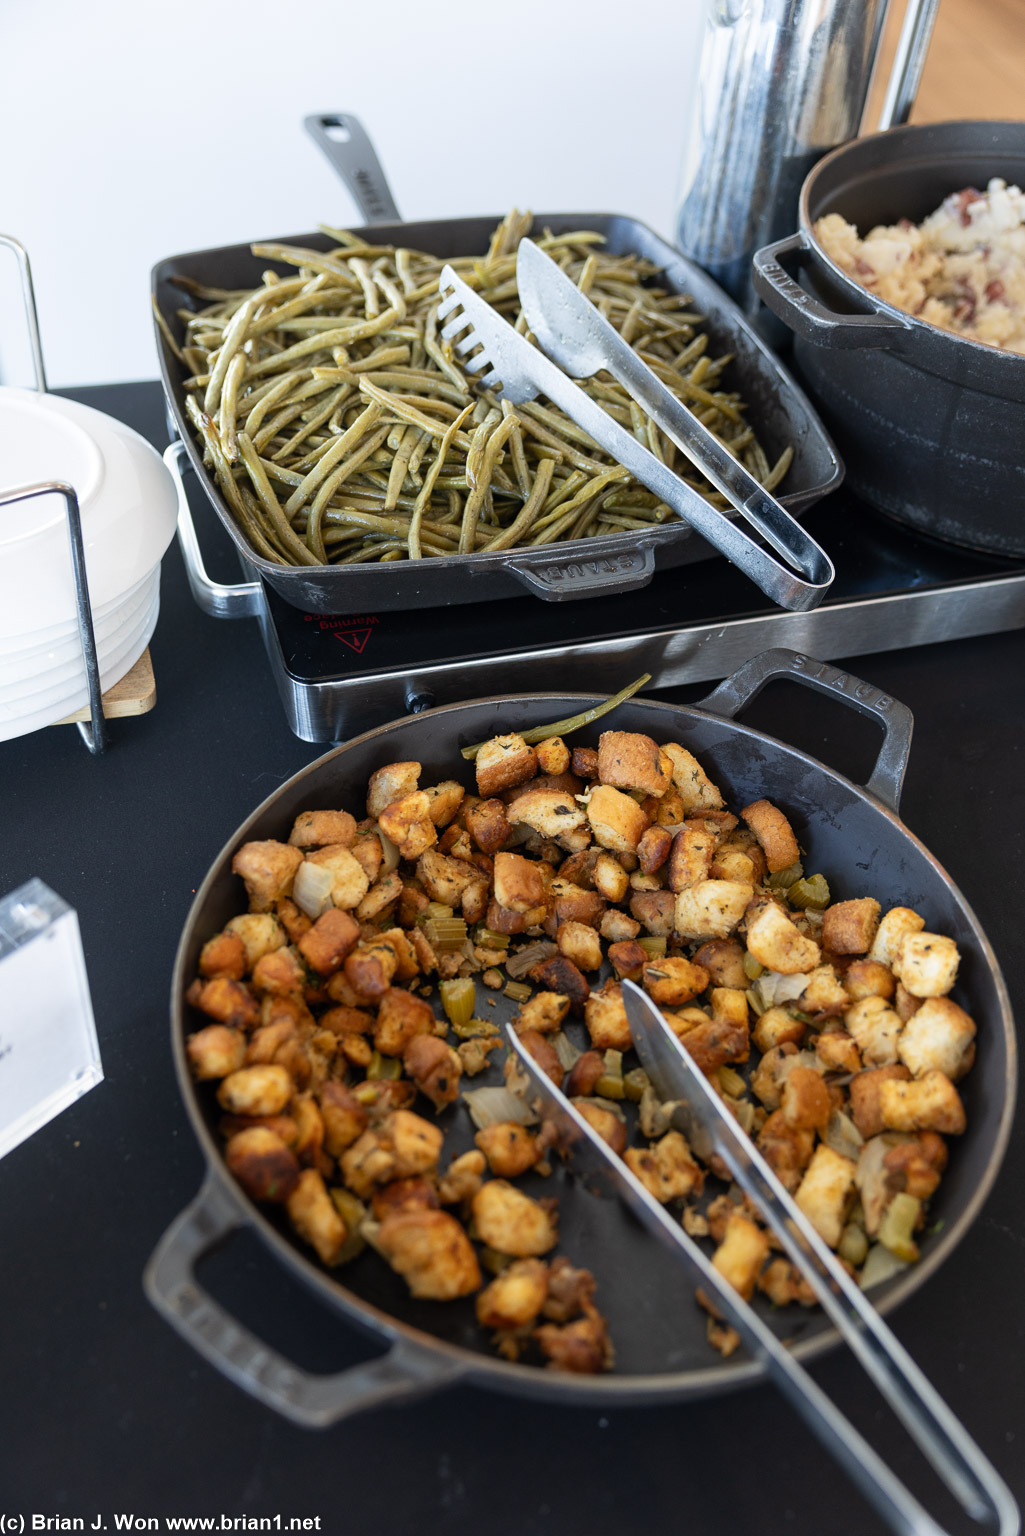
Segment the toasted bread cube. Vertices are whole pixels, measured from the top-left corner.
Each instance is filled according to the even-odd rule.
[[[721,986],[712,988],[711,995],[712,1017],[715,1022],[728,1023],[746,1030],[749,1028],[749,1007],[746,991],[742,989]]]
[[[544,989],[568,997],[572,1013],[580,1015],[590,995],[590,986],[578,966],[564,954],[558,954],[532,967],[530,974],[532,979]]]
[[[904,1024],[883,997],[869,996],[852,1005],[844,1017],[845,1026],[855,1041],[865,1065],[875,1067],[895,1064],[898,1059],[897,1042]]]
[[[693,956],[694,962],[707,970],[715,986],[746,990],[751,984],[743,967],[744,946],[736,939],[709,940],[699,948]]]
[[[657,937],[668,937],[673,933],[676,920],[676,905],[677,899],[671,891],[662,890],[651,892],[643,891],[634,893],[630,899],[630,913],[646,930],[648,934]]]
[[[753,885],[757,882],[755,864],[749,854],[736,846],[727,844],[718,848],[709,867],[708,873],[711,878],[729,880],[748,883]]]
[[[674,921],[676,931],[682,938],[699,940],[730,937],[735,932],[752,898],[754,888],[743,882],[706,880],[676,894]],[[638,915],[631,902],[631,910]]]
[[[786,1122],[780,1108],[769,1115],[756,1138],[756,1145],[788,1192],[793,1193],[801,1183],[803,1171],[811,1161],[815,1140],[814,1132],[794,1127]]]
[[[232,871],[241,876],[246,886],[251,911],[259,913],[270,912],[278,900],[290,895],[296,872],[304,857],[299,849],[273,840],[247,842],[235,854],[232,863]]]
[[[762,798],[741,810],[741,816],[754,833],[765,854],[767,868],[771,874],[788,868],[799,861],[800,851],[795,835],[786,816],[768,800]]]
[[[739,1211],[735,1211],[727,1217],[725,1237],[712,1255],[712,1265],[746,1301],[751,1299],[760,1272],[771,1248],[766,1232]]]
[[[555,915],[558,922],[576,922],[596,930],[606,910],[606,900],[596,891],[584,890],[558,877],[551,882],[550,895],[554,900]]]
[[[432,1300],[449,1300],[471,1294],[480,1288],[482,1278],[478,1262],[472,1246],[459,1222],[449,1212],[421,1207],[387,1215],[378,1229],[376,1244],[392,1268],[405,1279],[413,1297]]]
[[[759,963],[770,970],[787,975],[810,973],[819,965],[821,956],[819,945],[800,931],[793,922],[774,901],[769,901],[747,912],[747,945],[750,952]]]
[[[802,1021],[794,1017],[785,1007],[777,1006],[765,1010],[758,1018],[753,1028],[752,1038],[759,1051],[766,1052],[788,1043],[799,1044],[807,1031],[807,1025]]]
[[[815,1053],[825,1071],[849,1074],[858,1074],[862,1067],[861,1057],[854,1039],[844,1030],[822,1032],[818,1037],[815,1046]]]
[[[347,811],[315,810],[300,813],[294,822],[288,844],[304,849],[332,845],[351,846],[356,838],[356,819]]]
[[[439,1127],[408,1110],[398,1109],[386,1117],[379,1131],[391,1148],[395,1161],[394,1178],[407,1178],[427,1173],[437,1166],[443,1140],[443,1132]]]
[[[508,910],[519,913],[526,913],[547,904],[547,886],[539,863],[510,852],[498,852],[495,857],[494,874],[494,895],[499,905]]]
[[[583,1098],[575,1106],[577,1110],[595,1131],[618,1155],[622,1155],[626,1148],[627,1134],[626,1124],[617,1113],[593,1100]]]
[[[633,940],[623,940],[610,945],[607,957],[614,970],[617,979],[627,978],[639,981],[644,969],[650,958],[648,952],[640,943]]]
[[[850,1005],[851,999],[844,985],[840,982],[832,965],[818,965],[809,975],[808,985],[800,997],[799,1004],[802,1011],[821,1019],[843,1013]]]
[[[372,886],[384,863],[383,845],[381,835],[376,831],[366,828],[358,831],[350,850]]]
[[[480,849],[490,856],[506,843],[513,831],[504,802],[496,797],[477,801],[465,810],[463,818],[470,836]]]
[[[472,1150],[453,1160],[439,1182],[438,1193],[441,1204],[457,1204],[472,1198],[481,1186],[486,1166],[484,1155],[478,1150]]]
[[[357,907],[369,889],[369,880],[365,871],[348,848],[338,845],[329,845],[306,855],[309,863],[327,868],[333,877],[331,897],[334,906],[347,910]]]
[[[350,913],[332,906],[326,910],[300,939],[297,947],[306,964],[321,975],[330,975],[340,967],[346,957],[355,947],[359,938],[359,925]]]
[[[212,1024],[188,1036],[186,1044],[186,1053],[193,1076],[199,1081],[222,1079],[243,1066],[246,1053],[246,1038],[240,1031],[221,1024]]]
[[[947,937],[921,931],[904,934],[891,968],[909,994],[920,998],[935,998],[945,996],[952,988],[956,979],[960,956],[955,942]]]
[[[637,855],[641,872],[646,875],[652,875],[658,872],[666,862],[673,844],[673,836],[663,827],[652,825],[644,832],[637,846]]]
[[[385,807],[377,817],[381,831],[397,848],[401,857],[411,861],[415,860],[437,842],[437,831],[430,814],[431,806],[430,798],[425,791],[415,790]]]
[[[482,1241],[499,1252],[519,1257],[537,1257],[549,1251],[557,1243],[557,1230],[549,1210],[504,1180],[494,1179],[484,1184],[473,1198],[472,1207],[475,1224]]]
[[[974,1057],[973,1041],[976,1033],[975,1023],[966,1012],[946,997],[928,997],[906,1023],[898,1042],[898,1055],[917,1079],[932,1070],[938,1070],[956,1082],[969,1068]]]
[[[513,1021],[514,1027],[518,1030],[531,1030],[542,1034],[553,1033],[559,1029],[569,1010],[571,1000],[568,996],[550,991],[541,991],[522,1003]]]
[[[597,932],[593,927],[577,922],[561,922],[558,927],[556,939],[560,953],[570,960],[582,971],[599,971],[603,961],[602,946]]]
[[[479,749],[475,764],[478,793],[485,799],[495,796],[501,791],[522,783],[534,776],[537,771],[537,756],[534,748],[528,745],[519,734],[512,733],[493,737]]]
[[[882,1133],[884,1126],[881,1109],[880,1091],[883,1083],[890,1080],[908,1081],[911,1075],[907,1067],[900,1063],[893,1063],[886,1066],[862,1071],[855,1075],[848,1086],[851,1117],[859,1133],[867,1140]]]
[[[273,1130],[265,1126],[251,1126],[237,1132],[228,1139],[225,1149],[225,1159],[229,1170],[253,1199],[278,1203],[286,1201],[299,1183],[300,1167],[297,1156]]]
[[[709,986],[709,976],[706,970],[681,956],[671,956],[648,962],[643,968],[642,983],[652,1000],[662,1006],[674,1007],[686,1004]]]
[[[860,898],[832,904],[823,912],[822,943],[824,948],[837,954],[865,955],[871,946],[878,928],[881,904],[873,898]]]
[[[685,890],[708,878],[715,854],[717,839],[699,823],[687,823],[679,830],[673,839],[667,867],[667,884],[674,893]]]
[[[600,936],[613,944],[635,939],[641,929],[640,923],[617,909],[609,909],[602,916],[599,931]]]
[[[694,1159],[686,1139],[678,1131],[670,1131],[646,1148],[634,1147],[626,1149],[624,1157],[627,1164],[656,1200],[664,1204],[675,1198],[686,1198],[692,1193],[700,1193],[703,1187],[704,1174]]]
[[[601,852],[595,863],[592,877],[595,890],[606,899],[613,902],[619,902],[624,898],[629,888],[629,875],[612,853]]]
[[[622,853],[634,853],[641,838],[649,825],[649,820],[639,804],[630,796],[611,786],[600,785],[591,792],[587,807],[587,815],[595,840],[603,847]]]
[[[824,1144],[820,1144],[816,1149],[795,1195],[795,1202],[828,1246],[835,1249],[838,1245],[855,1192],[855,1162],[835,1152]]]
[[[785,1121],[794,1128],[823,1132],[830,1117],[831,1105],[829,1093],[821,1075],[813,1068],[797,1066],[788,1073],[781,1096],[781,1108]]]
[[[548,1269],[544,1261],[528,1258],[514,1261],[495,1278],[478,1296],[476,1302],[477,1320],[482,1326],[504,1332],[525,1328],[533,1324],[545,1303],[548,1289]]]
[[[882,918],[868,953],[868,960],[879,962],[892,968],[905,936],[910,933],[920,932],[925,926],[925,920],[910,908],[896,907],[889,910]]]
[[[465,788],[455,780],[447,780],[425,789],[429,802],[429,815],[436,828],[446,828],[457,814],[465,796]]]
[[[684,809],[688,814],[703,810],[718,810],[724,808],[724,801],[720,792],[709,779],[693,754],[677,743],[666,743],[662,749],[672,762],[671,772],[673,785],[679,793]]]
[[[880,1086],[880,1111],[885,1129],[905,1132],[934,1131],[943,1134],[962,1134],[965,1128],[966,1120],[962,1102],[956,1088],[944,1072],[933,1069],[925,1072],[922,1077],[909,1082],[890,1080]]]
[[[417,875],[430,899],[456,909],[467,887],[479,881],[481,872],[471,863],[439,853],[435,848],[428,848],[417,861]]]
[[[501,1178],[515,1178],[535,1166],[540,1156],[537,1139],[526,1127],[511,1121],[492,1124],[477,1132],[474,1139],[477,1146],[487,1159],[491,1174]]]
[[[508,814],[514,823],[523,823],[545,837],[558,840],[568,833],[587,825],[587,814],[572,795],[564,791],[542,788],[528,788],[527,792],[520,796],[510,805]]]
[[[233,1028],[246,1029],[251,1028],[259,1021],[259,1006],[253,994],[245,984],[226,977],[216,977],[202,983],[197,979],[188,990],[187,997],[189,1003],[220,1023]]]
[[[537,744],[536,751],[539,771],[546,775],[564,774],[570,770],[571,751],[561,737],[556,736],[545,739]]]
[[[236,932],[222,931],[206,942],[201,951],[198,968],[201,976],[208,979],[218,977],[241,981],[249,967],[247,951],[242,939]]]
[[[355,915],[359,924],[367,924],[378,920],[401,899],[403,892],[403,881],[397,870],[392,872],[373,884],[357,907]]]
[[[410,1040],[403,1053],[403,1066],[410,1078],[415,1082],[417,1089],[429,1099],[437,1110],[455,1101],[459,1093],[459,1083],[462,1071],[462,1063],[456,1052],[435,1034],[419,1033]]]
[[[433,1010],[427,1001],[401,988],[388,987],[381,996],[377,1019],[374,1029],[375,1048],[383,1055],[397,1057],[403,1055],[411,1040],[417,1035],[433,1033],[435,1022]]]
[[[773,1047],[763,1053],[751,1081],[751,1092],[770,1112],[781,1108],[783,1089],[797,1053],[794,1043],[787,1042],[782,1045]]]
[[[369,778],[366,804],[368,816],[375,819],[390,805],[418,789],[421,766],[420,762],[397,762],[385,766],[375,771]]]
[[[867,959],[858,959],[851,963],[844,972],[843,985],[851,1001],[858,1001],[865,997],[875,995],[880,996],[888,1001],[893,998],[896,984],[894,976],[889,967],[880,962]]]
[[[225,932],[235,934],[241,939],[245,949],[247,969],[251,970],[259,958],[264,954],[285,946],[289,939],[282,925],[275,916],[269,913],[248,913],[231,918],[225,926]]]
[[[309,1168],[302,1171],[293,1190],[286,1200],[288,1216],[299,1235],[314,1248],[322,1262],[328,1265],[336,1263],[348,1237],[346,1226],[326,1188],[322,1175],[314,1169]]]
[[[667,1021],[679,1036],[697,1068],[707,1076],[726,1063],[747,1061],[750,1053],[750,1039],[747,1021],[739,1022],[735,1015],[699,1020],[700,1010],[688,1010]],[[681,1031],[680,1024],[685,1021],[689,1027],[693,1019],[694,1026]]]
[[[639,790],[646,794],[661,798],[671,784],[671,764],[653,739],[643,734],[620,731],[608,731],[600,735],[598,753],[598,777],[602,784],[625,790]]]
[[[382,941],[359,944],[344,960],[344,975],[353,990],[355,1004],[362,1002],[375,1002],[383,998],[389,989],[397,968],[397,957],[393,947]],[[334,989],[335,977],[330,983]],[[348,997],[343,997],[342,1001],[349,1002]]]
[[[598,991],[592,992],[585,1005],[584,1014],[585,1022],[593,1047],[600,1052],[609,1049],[624,1051],[632,1047],[632,1039],[622,997],[622,989],[618,982],[609,981]]]
[[[338,1157],[362,1135],[368,1124],[368,1111],[344,1084],[334,1081],[327,1081],[320,1090],[320,1112],[323,1123],[325,1149],[331,1157]]]
[[[270,1064],[243,1067],[231,1073],[222,1080],[216,1096],[222,1108],[232,1114],[253,1117],[275,1116],[281,1113],[292,1097],[294,1086],[290,1073],[281,1065]]]

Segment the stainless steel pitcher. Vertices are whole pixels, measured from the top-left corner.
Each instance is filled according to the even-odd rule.
[[[864,116],[888,0],[708,0],[700,70],[686,150],[676,244],[749,310],[756,306],[750,276],[753,251],[789,233],[795,227],[799,192],[807,172],[826,152],[857,135]],[[915,96],[939,0],[909,0],[879,128],[906,122]]]

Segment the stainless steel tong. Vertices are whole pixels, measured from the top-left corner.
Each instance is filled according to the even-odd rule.
[[[972,1520],[1002,1536],[1018,1536],[1021,1516],[1010,1490],[829,1249],[685,1051],[655,1005],[639,987],[624,980],[623,996],[634,1045],[660,1099],[678,1103],[673,1122],[700,1158],[718,1154],[797,1264],[834,1324],[937,1473]],[[698,1246],[535,1063],[510,1026],[509,1040],[575,1171],[592,1188],[607,1189],[622,1198],[641,1222],[700,1277],[701,1283],[782,1392],[886,1522],[899,1536],[946,1536],[940,1526],[714,1266]]]
[[[515,404],[544,393],[611,455],[748,576],[777,604],[792,611],[809,611],[822,600],[835,575],[830,558],[751,475],[673,397],[560,269],[530,241],[521,241],[517,271],[527,319],[549,357],[530,344],[447,265],[441,272],[439,318],[449,318],[441,333],[461,356],[466,371],[481,373],[481,383]],[[783,564],[639,443],[562,371],[563,365],[582,377],[606,367],[790,565]],[[581,330],[580,305],[587,324]],[[554,297],[544,297],[550,283]],[[556,312],[560,323],[549,323]]]

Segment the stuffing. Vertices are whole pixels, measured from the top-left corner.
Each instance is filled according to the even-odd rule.
[[[756,1139],[756,1145],[788,1192],[794,1193],[800,1184],[804,1170],[810,1162],[814,1148],[814,1133],[788,1125],[780,1108],[768,1115]]]
[[[708,987],[710,978],[707,971],[681,956],[675,956],[648,962],[643,968],[642,983],[652,1000],[661,1006],[675,1007],[688,1003]]]
[[[623,900],[629,888],[629,875],[620,862],[610,853],[604,851],[599,853],[593,867],[592,878],[595,890],[608,901],[618,902]]]
[[[230,1171],[252,1198],[280,1203],[288,1199],[298,1184],[301,1170],[297,1156],[274,1131],[263,1126],[254,1126],[239,1131],[230,1137],[225,1148],[225,1160]]]
[[[715,853],[717,839],[699,823],[684,824],[673,838],[667,868],[667,883],[670,890],[679,892],[689,888],[708,878]]]
[[[741,816],[755,835],[764,853],[769,874],[784,870],[799,862],[800,850],[792,828],[785,815],[768,800],[763,799],[752,803],[741,811]]]
[[[830,1095],[821,1075],[813,1068],[797,1066],[788,1073],[782,1091],[781,1108],[784,1119],[788,1125],[796,1129],[815,1131],[821,1135],[825,1130],[831,1111]]]
[[[577,803],[573,795],[562,791],[538,788],[532,788],[517,798],[508,812],[513,822],[525,824],[545,837],[560,840],[566,833],[578,830],[587,824],[587,814]]]
[[[947,997],[928,997],[906,1023],[898,1041],[898,1056],[916,1078],[932,1070],[939,1070],[955,1082],[970,1068],[974,1055],[975,1023],[968,1014]]]
[[[844,1017],[845,1027],[855,1041],[865,1066],[876,1067],[894,1064],[898,1059],[898,1040],[904,1024],[883,997],[873,995],[864,998],[852,1005]]]
[[[300,1236],[315,1249],[322,1262],[329,1266],[336,1263],[348,1237],[346,1226],[327,1190],[322,1176],[317,1170],[307,1168],[302,1171],[294,1188],[287,1198],[285,1204],[290,1221]]]
[[[865,955],[870,948],[878,928],[881,908],[879,902],[872,898],[861,898],[832,904],[823,912],[822,933],[822,943],[824,948],[836,954],[848,955]]]
[[[209,979],[220,977],[240,982],[249,968],[247,950],[242,938],[236,933],[226,931],[216,935],[202,947],[198,967],[200,976]]]
[[[509,1122],[491,1124],[475,1134],[475,1142],[478,1148],[485,1156],[492,1174],[503,1179],[515,1178],[536,1165],[541,1155],[537,1137],[522,1125]]]
[[[251,911],[259,913],[270,912],[279,899],[290,895],[295,875],[303,859],[300,849],[272,840],[250,842],[239,848],[232,861],[232,872],[241,876],[245,885]]]
[[[831,1030],[820,1033],[815,1042],[815,1053],[824,1071],[847,1074],[858,1074],[862,1068],[862,1062],[855,1040],[844,1030]]]
[[[539,742],[535,748],[539,770],[542,775],[560,775],[570,771],[571,751],[561,737],[555,736]]]
[[[479,882],[480,873],[475,866],[459,858],[450,857],[432,848],[425,851],[418,859],[416,869],[418,878],[431,900],[455,908],[459,906],[462,895],[468,886]]]
[[[744,969],[744,947],[737,939],[721,939],[705,942],[694,952],[693,961],[707,970],[714,985],[745,990],[751,985]]]
[[[673,844],[673,835],[663,827],[653,824],[643,833],[636,850],[641,872],[646,875],[652,875],[658,872],[666,862]]]
[[[844,984],[840,982],[832,965],[826,964],[815,967],[809,974],[807,986],[797,1001],[801,1010],[819,1020],[844,1013],[851,1003],[851,998]]]
[[[906,1132],[933,1131],[943,1134],[962,1134],[965,1128],[966,1120],[963,1105],[957,1090],[944,1072],[935,1069],[926,1071],[922,1077],[908,1082],[892,1079],[882,1083],[879,1090],[880,1113],[885,1129]]]
[[[670,1131],[646,1148],[628,1148],[625,1154],[626,1163],[655,1199],[662,1203],[700,1193],[703,1187],[704,1174],[695,1160],[683,1135],[676,1131]]]
[[[349,913],[332,906],[324,912],[298,941],[297,948],[304,961],[311,969],[324,976],[332,975],[342,964],[347,955],[355,948],[359,938],[359,924]]]
[[[225,932],[237,935],[245,947],[247,968],[251,969],[264,954],[284,946],[288,941],[288,935],[276,916],[269,913],[250,913],[233,916],[225,926]]]
[[[592,993],[587,1000],[584,1012],[585,1024],[593,1047],[598,1051],[613,1049],[623,1051],[631,1048],[632,1040],[622,997],[622,988],[617,982],[607,981],[600,990]]]
[[[454,1159],[438,1184],[439,1201],[443,1204],[457,1204],[471,1200],[482,1185],[487,1160],[479,1150],[471,1150]]]
[[[537,992],[522,1004],[513,1020],[513,1027],[519,1031],[530,1030],[543,1034],[552,1033],[560,1028],[569,1010],[570,1000],[566,995],[548,991]]]
[[[627,1129],[625,1121],[608,1105],[595,1099],[577,1098],[574,1106],[596,1133],[620,1156],[624,1153],[627,1141]]]
[[[659,890],[654,892],[637,892],[631,896],[629,905],[632,917],[642,925],[648,934],[654,937],[668,937],[673,933],[676,922],[677,899],[672,892]]]
[[[384,918],[402,897],[403,885],[401,877],[397,871],[393,871],[371,886],[366,895],[359,903],[355,910],[356,919],[361,925]]]
[[[638,921],[615,909],[609,909],[602,915],[599,931],[601,937],[614,944],[635,939],[642,929]]]
[[[397,762],[378,769],[370,777],[367,790],[366,807],[368,817],[375,819],[390,805],[400,800],[417,789],[422,768],[420,762]]]
[[[545,881],[536,862],[511,852],[500,852],[495,855],[494,872],[494,884],[495,898],[500,906],[510,911],[523,914],[546,905],[547,889]]]
[[[912,910],[904,907],[896,907],[889,910],[881,920],[868,953],[868,958],[891,968],[906,934],[920,932],[925,926],[925,920]]]
[[[843,985],[851,1001],[858,1001],[867,996],[879,996],[888,1001],[893,998],[896,984],[893,974],[889,967],[875,960],[860,959],[851,963],[844,972]]]
[[[402,1211],[387,1216],[379,1227],[375,1241],[377,1247],[393,1269],[405,1279],[413,1297],[432,1300],[447,1300],[471,1294],[481,1288],[482,1278],[476,1255],[465,1232],[455,1217],[441,1210],[422,1208]]]
[[[232,1114],[250,1116],[274,1116],[284,1110],[292,1096],[293,1086],[290,1074],[282,1065],[269,1064],[243,1067],[232,1072],[222,1080],[216,1097],[222,1108]]]
[[[708,778],[695,757],[678,743],[665,743],[662,749],[672,762],[671,774],[673,783],[680,796],[684,809],[688,814],[705,810],[718,810],[724,808],[724,801],[718,789]]]
[[[724,1237],[712,1256],[712,1265],[747,1302],[751,1299],[759,1273],[769,1253],[770,1243],[766,1232],[737,1210],[728,1216]]]
[[[356,822],[354,817],[346,811],[317,810],[300,813],[293,825],[288,844],[304,850],[329,845],[351,846],[356,838]]]
[[[705,880],[675,895],[675,928],[682,938],[699,940],[731,937],[739,925],[752,898],[753,888],[745,883],[721,880]]]
[[[477,1296],[476,1305],[477,1320],[482,1326],[502,1331],[511,1331],[531,1326],[540,1314],[548,1294],[548,1266],[538,1258],[517,1259],[505,1269]]]
[[[492,738],[479,749],[475,762],[477,789],[481,798],[488,799],[533,777],[537,771],[538,764],[536,750],[526,744],[520,735],[514,733]]]
[[[465,790],[461,784],[453,780],[447,780],[424,790],[428,797],[430,817],[436,828],[446,828],[456,816],[465,797]]]
[[[732,1019],[707,1019],[686,1030],[681,1036],[684,1047],[700,1071],[709,1075],[719,1067],[729,1063],[746,1061],[750,1053],[750,1038],[746,1023],[741,1024]]]
[[[572,922],[585,924],[592,928],[597,929],[606,911],[606,899],[596,891],[583,889],[565,880],[561,876],[552,880],[549,895],[554,904],[554,913],[557,923]]]
[[[485,1183],[472,1200],[473,1219],[481,1240],[496,1251],[516,1257],[539,1257],[554,1247],[557,1241],[557,1230],[554,1218],[547,1206],[532,1199],[503,1179],[494,1179]]]
[[[240,1031],[221,1024],[212,1024],[188,1036],[186,1043],[186,1054],[192,1074],[197,1081],[219,1080],[238,1070],[244,1063],[246,1052],[246,1038]]]
[[[398,850],[401,857],[413,862],[437,841],[437,830],[431,818],[431,802],[425,791],[415,790],[387,806],[380,813],[378,819],[381,830]]]
[[[623,853],[633,853],[649,824],[649,820],[642,808],[631,796],[611,786],[600,785],[591,791],[587,806],[587,815],[595,840],[604,848]]]
[[[603,962],[603,954],[600,940],[595,928],[580,922],[560,922],[557,931],[556,940],[560,953],[574,963],[580,971],[599,971]]]
[[[433,1033],[435,1022],[434,1012],[429,1002],[403,989],[387,986],[380,996],[377,1017],[374,1027],[374,1047],[384,1056],[402,1057],[411,1041],[418,1035],[428,1035]]]
[[[358,1139],[366,1129],[369,1117],[367,1110],[343,1084],[333,1081],[324,1084],[320,1092],[320,1113],[323,1124],[324,1146],[330,1156],[338,1157]]]
[[[828,1246],[835,1249],[838,1245],[855,1192],[855,1162],[837,1153],[823,1143],[815,1151],[795,1195],[795,1202]]]
[[[512,825],[509,820],[504,802],[496,798],[475,801],[464,810],[463,817],[469,836],[486,855],[494,855],[508,840],[512,834]]]
[[[773,901],[767,901],[749,910],[747,916],[747,945],[749,951],[759,963],[769,970],[787,975],[810,973],[818,966],[821,956],[819,945],[812,939],[800,931],[790,917]]]
[[[905,933],[891,963],[893,971],[907,992],[917,998],[936,998],[945,996],[952,988],[956,979],[960,956],[955,942],[950,938],[922,931]]]
[[[584,1009],[591,992],[590,985],[576,964],[563,954],[558,954],[533,966],[530,974],[533,980],[544,989],[568,997],[571,1011],[579,1015]]]
[[[608,731],[600,735],[598,753],[598,777],[601,784],[627,790],[636,790],[661,798],[672,783],[672,763],[653,739],[645,735],[620,731]]]
[[[306,856],[309,863],[329,870],[333,879],[330,895],[334,906],[347,910],[357,907],[368,891],[370,882],[365,871],[348,848],[340,845],[330,845],[315,850]]]
[[[552,1367],[578,1374],[594,1374],[612,1367],[614,1357],[605,1319],[592,1307],[586,1312],[585,1316],[562,1326],[546,1323],[535,1329],[533,1336]]]
[[[403,1052],[403,1067],[422,1094],[431,1101],[437,1111],[458,1098],[462,1065],[458,1054],[440,1038],[432,1033],[417,1033],[410,1039]]]

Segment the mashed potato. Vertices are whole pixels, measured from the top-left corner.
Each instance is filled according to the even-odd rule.
[[[829,214],[817,221],[813,232],[828,255],[849,276],[888,303],[945,330],[1006,350],[1025,353],[1025,193],[995,177],[984,194],[971,187],[947,197],[939,209],[917,226],[905,219],[895,225],[874,227],[864,238],[838,214]]]

